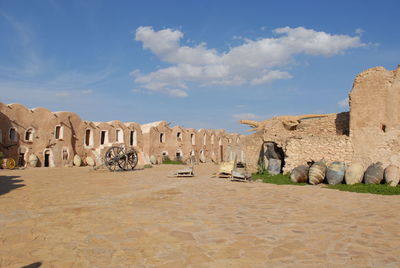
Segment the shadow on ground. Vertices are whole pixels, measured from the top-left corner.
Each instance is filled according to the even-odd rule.
[[[24,181],[16,178],[19,178],[19,176],[0,176],[0,195],[6,194],[15,189],[25,186],[25,184],[17,184]]]

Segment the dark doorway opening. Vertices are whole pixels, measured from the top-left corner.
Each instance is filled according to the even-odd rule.
[[[179,152],[176,152],[176,156],[175,156],[177,161],[181,161],[182,160],[182,156],[181,152],[177,151]]]
[[[48,151],[47,150],[44,154],[44,167],[49,167],[50,165],[50,152]]]
[[[220,145],[220,158],[221,156],[220,160],[222,163],[224,159],[223,150],[223,145]]]
[[[20,153],[18,159],[18,166],[20,167],[24,167],[25,165],[25,158],[24,160],[25,155],[24,153]]]
[[[263,146],[263,152],[260,156],[262,155],[262,157],[268,159],[268,162],[270,162],[270,159],[280,160],[280,172],[281,174],[285,165],[285,154],[282,148],[278,146],[275,142],[265,142]],[[264,163],[264,160],[262,159],[259,160]],[[268,167],[264,167],[267,169],[268,169]]]

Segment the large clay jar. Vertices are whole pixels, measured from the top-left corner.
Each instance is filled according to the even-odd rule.
[[[32,167],[37,167],[38,162],[38,158],[35,154],[31,154],[28,159],[29,165]]]
[[[301,165],[294,168],[291,173],[290,176],[291,181],[297,183],[303,183],[307,182],[309,170],[309,166],[305,165]]]
[[[78,167],[80,167],[82,164],[82,160],[80,156],[79,155],[75,155],[73,161],[74,165]]]
[[[345,172],[345,163],[343,162],[336,161],[327,165],[327,169],[326,176],[328,183],[328,184],[332,185],[337,184],[341,184],[344,178]]]
[[[364,177],[364,182],[367,184],[380,184],[383,179],[384,171],[383,166],[382,168],[382,163],[378,162],[370,165],[365,172]]]
[[[326,166],[325,162],[321,161],[317,161],[319,162],[316,162],[310,167],[309,172],[309,183],[313,185],[319,184],[322,183],[325,177],[326,171]]]
[[[397,166],[393,165],[390,165],[385,169],[384,174],[384,178],[386,182],[387,183],[391,186],[396,187],[399,182],[400,175],[399,173],[399,169]]]
[[[93,158],[88,156],[85,160],[88,166],[93,166],[91,167],[95,166],[95,162]]]
[[[361,183],[363,178],[364,170],[364,168],[362,164],[358,162],[352,162],[347,168],[345,172],[345,180],[346,184],[353,185],[351,184]]]
[[[157,163],[157,158],[153,155],[151,155],[150,158],[150,162],[152,165],[156,165]]]

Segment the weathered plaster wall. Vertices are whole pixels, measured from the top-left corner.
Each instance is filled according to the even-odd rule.
[[[366,166],[376,161],[380,161],[385,165],[393,164],[400,165],[400,109],[399,105],[400,101],[400,67],[393,71],[389,71],[382,67],[376,67],[367,70],[359,74],[356,78],[350,96],[350,134],[354,149],[354,160],[361,161]]]

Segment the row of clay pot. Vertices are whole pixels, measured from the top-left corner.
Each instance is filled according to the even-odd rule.
[[[39,159],[38,158],[35,154],[31,154],[28,159],[28,162],[31,167],[37,167]],[[75,155],[73,161],[74,166],[78,166],[78,167],[82,165],[82,160],[80,156],[79,155]],[[87,165],[91,166],[95,166],[95,162],[93,158],[91,157],[86,157],[85,161]]]
[[[318,161],[311,165],[311,167],[304,165],[299,166],[293,169],[290,176],[292,182],[302,183],[307,182],[313,185],[321,183],[326,179],[329,184],[340,184],[344,182],[347,184],[354,184],[363,182],[367,184],[379,184],[384,181],[391,186],[397,186],[400,177],[399,168],[394,165],[390,165],[384,169],[381,162],[377,162],[372,164],[365,170],[362,164],[357,162],[354,162],[347,166],[344,162],[335,161],[327,164],[323,161]]]

